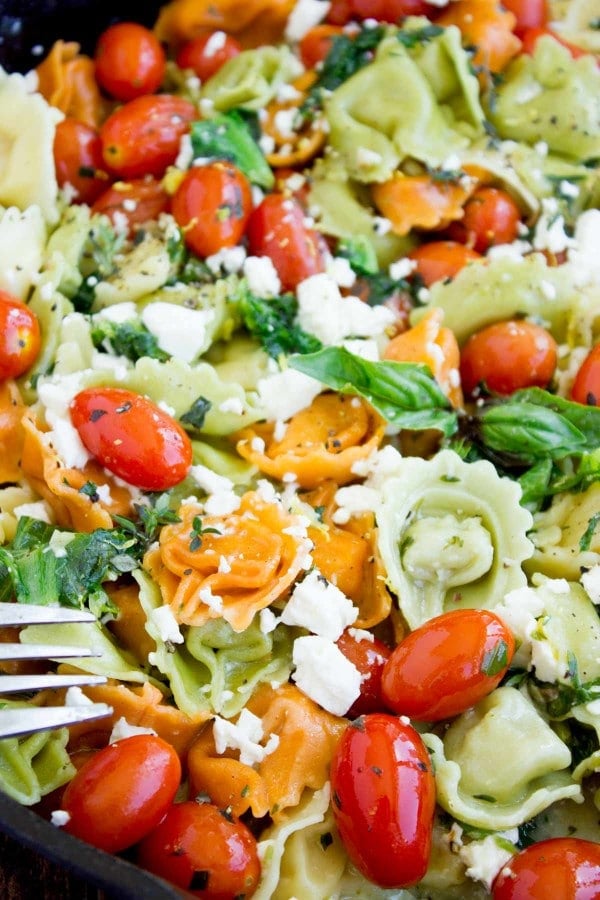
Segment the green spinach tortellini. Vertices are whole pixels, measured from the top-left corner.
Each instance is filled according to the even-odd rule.
[[[284,46],[276,47],[265,46],[255,49],[246,50],[227,62],[202,87],[202,98],[211,102],[215,111],[222,112],[235,108],[255,110],[263,109],[275,96],[280,86],[291,81],[301,73],[302,68],[288,47]]]
[[[388,586],[397,596],[401,611],[411,630],[449,608],[469,607],[492,608],[501,601],[507,591],[526,584],[520,563],[532,553],[532,546],[526,535],[532,516],[519,505],[520,489],[515,482],[499,477],[493,466],[485,460],[467,464],[453,451],[443,450],[430,460],[409,457],[398,459],[392,476],[386,483],[377,517],[379,547],[388,575]]]
[[[39,802],[42,797],[69,781],[75,773],[75,769],[70,760],[66,747],[69,737],[68,728],[53,731],[39,732],[19,738],[9,738],[0,740],[0,790],[24,805],[32,805]],[[3,704],[17,709],[26,704],[14,703]]]

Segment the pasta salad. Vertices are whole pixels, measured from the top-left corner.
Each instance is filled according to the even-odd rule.
[[[0,588],[2,601],[87,608],[96,622],[22,628],[20,642],[91,647],[97,655],[54,666],[106,676],[104,685],[50,692],[2,705],[107,703],[114,712],[104,720],[0,742],[0,789],[65,830],[111,853],[127,852],[142,866],[198,897],[267,900],[576,897],[600,895],[600,617],[600,5],[597,0],[543,3],[514,0],[171,0],[151,28],[119,22],[100,35],[93,58],[73,42],[57,41],[31,73],[0,72]],[[29,671],[32,663],[4,663],[1,671]]]

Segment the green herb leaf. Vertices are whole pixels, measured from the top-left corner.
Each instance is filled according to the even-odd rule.
[[[267,190],[274,186],[274,175],[259,146],[254,139],[248,126],[238,111],[234,110],[223,114],[219,114],[211,118],[193,122],[191,128],[191,140],[194,158],[203,157],[213,159],[222,159],[231,161],[246,175],[251,182]]]
[[[489,677],[493,677],[506,668],[508,661],[508,644],[501,638],[493,647],[485,652],[481,666],[481,672]]]
[[[321,347],[320,341],[312,335],[307,333],[294,323],[298,307],[295,297],[291,294],[266,299],[258,297],[246,290],[241,293],[239,299],[239,310],[245,327],[261,344],[264,350],[273,358],[292,353],[312,353]]]
[[[457,415],[451,408],[448,400],[426,366],[418,364],[387,361],[373,362],[365,360],[340,347],[328,347],[316,353],[300,356],[292,356],[288,361],[290,366],[345,394],[355,394],[363,397],[388,421],[402,428],[413,430],[436,429],[450,437],[457,429]]]
[[[358,235],[351,238],[343,238],[338,242],[337,249],[337,255],[344,258],[347,258],[351,267],[357,274],[364,275],[375,275],[378,271],[378,262],[374,247],[370,239],[364,235]]]
[[[100,350],[104,349],[105,342],[109,343],[114,354],[124,356],[134,362],[143,357],[147,357],[164,361],[169,360],[169,355],[159,348],[156,337],[140,322],[129,322],[117,323],[104,319],[97,319],[94,323],[91,330],[91,336],[95,347]]]
[[[593,537],[600,522],[600,511],[591,516],[585,531],[579,541],[579,547],[580,551],[586,551],[590,549]]]
[[[190,539],[189,549],[193,552],[197,550],[202,546],[203,540],[203,536],[206,534],[222,534],[216,527],[204,527],[200,516],[195,516],[192,521],[192,529],[190,533]]]
[[[516,403],[531,403],[558,413],[580,432],[584,436],[585,442],[583,449],[590,451],[596,450],[600,445],[600,407],[590,406],[567,400],[542,389],[534,387],[518,391],[512,395],[511,400]]]
[[[530,465],[544,458],[558,459],[581,452],[586,448],[586,436],[565,417],[551,408],[537,405],[532,402],[518,400],[513,397],[510,401],[489,407],[481,415],[477,426],[482,444],[496,452],[510,455],[521,463]]]
[[[436,37],[442,34],[444,30],[441,26],[432,25],[428,25],[424,27],[415,30],[405,29],[398,31],[397,38],[399,42],[407,49],[413,49],[418,46],[427,43]]]
[[[200,395],[193,403],[191,407],[179,417],[179,420],[187,431],[194,433],[200,431],[204,424],[206,416],[212,405],[211,401]]]

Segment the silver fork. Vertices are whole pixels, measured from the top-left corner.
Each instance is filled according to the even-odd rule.
[[[84,674],[66,675],[51,674],[35,675],[12,675],[0,674],[0,738],[15,737],[101,718],[111,714],[113,709],[105,703],[95,703],[58,707],[24,707],[2,708],[3,695],[29,693],[48,688],[64,688],[97,685],[107,682],[105,677]],[[0,626],[8,627],[79,622],[96,622],[95,616],[87,611],[56,607],[0,602]],[[90,648],[82,647],[15,643],[0,643],[0,661],[44,659],[62,659],[88,657],[97,655]]]

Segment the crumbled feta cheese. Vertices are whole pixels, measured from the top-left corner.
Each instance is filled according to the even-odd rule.
[[[353,286],[356,280],[356,274],[349,263],[348,259],[341,257],[334,257],[326,264],[326,272],[336,283],[339,287],[349,288]]]
[[[356,163],[359,168],[369,169],[373,166],[377,166],[382,162],[382,158],[381,154],[366,147],[357,147],[356,154]]]
[[[151,611],[150,616],[152,623],[156,628],[161,641],[176,644],[184,643],[184,638],[181,632],[177,621],[170,606],[163,605]]]
[[[242,415],[244,411],[244,405],[242,401],[239,397],[229,397],[220,403],[218,407],[219,411],[225,413],[232,413],[238,415]]]
[[[240,754],[239,758],[241,763],[252,766],[261,762],[264,758],[275,750],[279,744],[279,736],[273,733],[269,737],[266,745],[262,746],[260,742],[264,737],[263,727],[261,719],[246,709],[243,709],[234,723],[216,715],[213,721],[213,736],[217,753],[222,754],[227,749],[239,750]]]
[[[190,135],[185,133],[180,140],[179,147],[179,151],[174,163],[175,167],[184,171],[190,167],[194,159],[194,153]]]
[[[303,627],[315,634],[334,641],[338,639],[346,628],[354,622],[358,615],[358,610],[340,589],[327,580],[318,570],[314,568],[294,589],[281,615],[281,621],[285,624]]]
[[[246,249],[242,246],[236,246],[229,248],[224,248],[206,258],[205,262],[213,274],[219,274],[220,270],[222,269],[229,274],[235,274],[241,271],[246,257]]]
[[[109,738],[109,744],[138,735],[145,734],[156,735],[157,733],[154,729],[130,724],[125,717],[121,716],[115,723]]]
[[[216,317],[213,309],[189,309],[183,306],[162,301],[150,303],[142,310],[141,318],[144,325],[156,338],[159,348],[174,357],[189,363],[193,361],[206,346],[207,338],[207,328]]]
[[[13,509],[13,513],[17,519],[25,516],[45,522],[49,524],[53,521],[52,510],[44,500],[21,504]]]
[[[600,564],[596,564],[582,573],[580,580],[582,585],[592,601],[596,605],[600,605]]]
[[[215,56],[218,52],[224,48],[227,40],[227,36],[225,32],[220,30],[212,33],[204,45],[203,54],[208,58]]]
[[[65,810],[59,809],[57,810],[52,810],[50,818],[51,824],[57,827],[63,827],[70,821],[71,815]]]
[[[404,257],[390,264],[388,271],[391,278],[395,280],[400,280],[409,276],[415,269],[417,265],[416,260],[409,259],[408,257]]]
[[[248,283],[250,291],[260,297],[266,297],[277,296],[281,290],[281,283],[277,272],[271,259],[266,256],[263,257],[251,256],[246,258],[243,264],[243,271]]]
[[[309,31],[326,17],[331,5],[330,0],[298,0],[294,6],[288,18],[285,28],[284,36],[287,41],[291,43],[300,41],[305,35]]]
[[[262,633],[265,634],[272,633],[279,623],[279,618],[273,613],[271,609],[267,607],[261,610],[259,614],[259,626]]]
[[[361,673],[344,655],[334,642],[317,635],[310,635],[296,638],[293,648],[293,662],[296,668],[291,677],[302,692],[332,714],[341,716],[345,714],[353,703],[360,695]]]
[[[382,335],[395,319],[394,313],[385,306],[370,307],[357,297],[352,296],[342,297],[337,284],[327,273],[310,276],[297,286],[298,312],[298,323],[302,329],[316,336],[324,345],[338,345],[347,337],[374,337]]]
[[[275,130],[284,138],[291,138],[295,137],[295,129],[294,127],[297,115],[297,109],[293,107],[291,108],[284,108],[277,111],[274,116],[273,123]]]
[[[309,406],[317,395],[322,391],[321,383],[309,376],[294,369],[289,368],[258,380],[257,388],[260,406],[264,411],[266,418],[271,421],[286,421],[301,410]]]
[[[583,212],[576,221],[574,239],[568,251],[568,261],[573,264],[573,271],[574,279],[577,285],[596,284],[600,279],[600,256],[598,249],[600,242],[600,209],[590,209]]]
[[[556,198],[542,198],[542,212],[535,226],[533,241],[533,246],[537,251],[546,249],[554,253],[559,253],[575,246],[575,241],[566,234],[564,217],[560,214]]]
[[[516,852],[516,846],[513,852],[499,842],[496,835],[492,834],[481,840],[472,841],[460,847],[458,854],[461,860],[465,863],[467,876],[474,880],[481,881],[489,891],[496,876]],[[518,840],[518,833],[514,840]]]
[[[214,613],[221,614],[223,611],[223,599],[221,596],[213,594],[210,586],[205,586],[198,591],[198,598],[210,608]]]
[[[68,707],[72,707],[89,706],[93,705],[93,701],[85,695],[81,689],[75,685],[67,689],[65,696],[64,705]]]
[[[64,463],[66,467],[82,469],[91,457],[81,440],[77,431],[70,421],[69,406],[73,398],[84,386],[79,372],[69,375],[52,377],[47,379],[40,379],[37,386],[38,397],[45,409],[46,420],[51,430],[44,435],[43,440],[52,446]]]
[[[272,135],[264,133],[260,137],[258,141],[259,146],[264,155],[268,155],[273,153],[275,149],[276,143],[274,138]]]
[[[360,515],[366,512],[378,510],[382,502],[382,497],[380,491],[365,485],[351,485],[339,489],[336,493],[335,499],[337,507],[332,516],[335,524],[346,524],[353,515]]]
[[[375,639],[374,634],[364,629],[354,628],[348,628],[348,633],[356,642],[367,641],[373,643]]]

